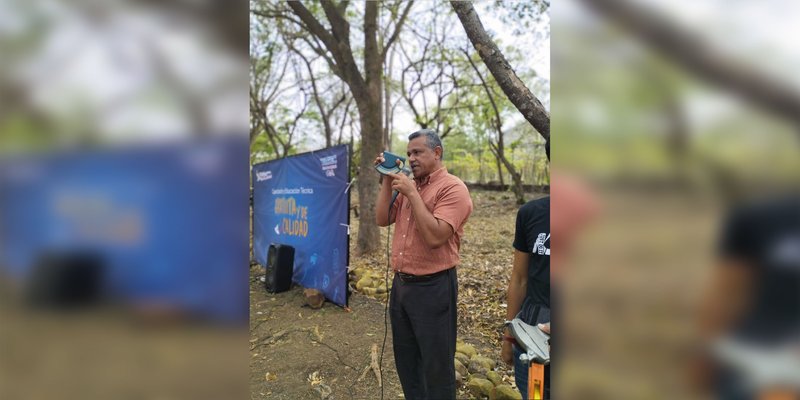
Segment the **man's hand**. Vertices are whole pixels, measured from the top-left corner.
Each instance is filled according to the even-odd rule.
[[[385,158],[383,156],[383,152],[381,152],[376,158],[374,161],[374,165],[376,166],[385,162]],[[403,166],[402,165],[402,161],[399,159],[396,160],[396,165],[399,167]]]
[[[403,174],[390,174],[392,173],[386,175],[392,178],[392,189],[399,192],[407,197],[416,191],[416,187],[413,181],[407,176]]]
[[[550,322],[543,324],[538,324],[537,327],[543,332],[549,335],[551,334],[550,327]],[[550,340],[548,340],[548,350],[550,350]]]
[[[390,215],[390,200],[392,196],[391,185],[391,179],[382,176],[381,188],[375,206],[375,216],[377,225],[383,227],[388,226],[394,222],[394,216]],[[385,162],[385,159],[382,151],[374,160],[374,165],[377,166]]]
[[[374,165],[376,166],[383,163],[385,160],[384,156],[383,158],[383,154],[381,151],[374,161]]]
[[[549,322],[545,324],[539,324],[537,325],[540,330],[549,335],[551,334],[550,327],[550,322]]]

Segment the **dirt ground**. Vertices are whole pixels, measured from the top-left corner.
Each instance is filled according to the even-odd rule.
[[[384,302],[356,292],[350,296],[349,311],[327,302],[322,309],[315,310],[305,307],[301,288],[295,287],[286,293],[272,294],[265,292],[259,278],[263,271],[258,265],[251,269],[250,303],[250,349],[251,356],[250,383],[251,399],[380,399],[382,394],[375,375],[371,370],[363,374],[371,359],[371,347],[377,344],[379,353],[384,335]],[[459,270],[459,339],[474,346],[479,354],[492,358],[498,363],[498,371],[506,382],[513,385],[512,371],[500,361],[498,333],[505,316],[505,292],[511,269],[514,222],[517,208],[511,195],[503,192],[472,191],[474,210],[465,228]],[[402,392],[394,366],[391,332],[389,327],[383,359],[383,389],[385,399],[402,399]],[[357,234],[357,219],[351,215],[352,230],[351,243],[351,266],[385,272],[386,259],[383,253],[358,258],[352,248]],[[463,386],[459,390],[459,398],[471,398]],[[386,239],[386,228],[381,228],[382,247]]]
[[[251,369],[250,376],[252,399],[316,399],[329,395],[328,399],[369,399],[380,398],[380,391],[375,374],[371,369],[359,380],[366,367],[370,365],[372,344],[376,344],[380,350],[383,341],[384,329],[383,319],[384,306],[377,301],[357,293],[351,296],[349,311],[327,302],[319,311],[303,307],[304,299],[300,286],[284,293],[270,294],[263,290],[260,280],[255,279],[251,286]],[[383,365],[384,398],[397,398],[402,391],[394,368],[391,344],[391,333],[389,329]]]
[[[561,297],[563,312],[557,337],[564,347],[557,357],[556,386],[565,398],[618,399],[669,399],[694,397],[685,387],[686,353],[691,351],[694,308],[713,260],[711,256],[720,212],[719,204],[704,197],[637,191],[626,193],[599,193],[602,211],[569,257],[569,268],[564,270]],[[330,388],[330,399],[379,399],[380,389],[371,371],[362,381],[358,380],[370,359],[370,346],[381,343],[383,332],[383,302],[357,293],[351,295],[350,313],[328,303],[319,312],[303,307],[300,289],[277,295],[267,295],[255,279],[261,267],[252,270],[251,301],[251,398],[321,399],[322,382]],[[510,273],[516,204],[506,193],[473,191],[474,211],[466,227],[459,270],[459,339],[473,345],[480,354],[498,361],[499,373],[513,386],[512,371],[500,362],[498,330],[505,316],[505,291]],[[393,365],[390,334],[383,361],[386,399],[398,399],[401,392]],[[351,258],[351,267],[384,270],[385,254]],[[472,397],[461,387],[458,398]]]

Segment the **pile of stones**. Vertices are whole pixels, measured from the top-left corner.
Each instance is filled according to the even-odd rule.
[[[521,400],[522,397],[519,391],[504,382],[500,374],[495,371],[497,365],[493,359],[479,355],[473,346],[462,342],[463,341],[457,341],[456,351],[454,360],[456,372],[456,379],[459,386],[465,384],[471,395],[478,399],[505,400]]]

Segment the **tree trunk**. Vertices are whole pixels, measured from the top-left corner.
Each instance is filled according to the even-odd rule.
[[[497,171],[498,175],[498,179],[501,186],[505,186],[504,180],[502,166],[500,159],[500,157],[494,149],[492,149],[492,153],[495,157]]]
[[[521,174],[517,171],[513,164],[508,161],[504,155],[499,157],[510,174],[512,178],[513,183],[512,187],[512,191],[514,192],[517,204],[521,205],[525,204],[525,199],[524,190],[521,178]]]
[[[478,182],[482,184],[485,183],[485,178],[484,165],[483,156],[482,158],[483,153],[482,144],[480,148],[479,146],[478,154],[479,164],[479,175]]]
[[[379,229],[376,223],[375,204],[379,189],[378,174],[374,168],[373,161],[377,154],[383,150],[383,137],[382,133],[383,113],[383,105],[381,101],[383,79],[382,74],[383,60],[377,46],[377,2],[365,2],[364,28],[365,36],[365,53],[364,58],[366,91],[365,96],[356,99],[359,110],[361,125],[361,158],[359,166],[359,202],[360,206],[359,229],[357,241],[357,252],[361,254],[376,252],[380,247]]]
[[[373,165],[373,159],[382,151],[381,122],[382,105],[377,101],[358,101],[361,127],[361,144],[360,161],[358,169],[358,192],[360,209],[357,245],[357,252],[361,254],[370,253],[378,250],[380,246],[379,229],[376,222],[375,206],[378,192],[379,175]],[[366,134],[372,131],[372,135]]]
[[[512,178],[513,185],[511,187],[518,205],[525,204],[524,189],[521,179],[521,175],[512,164],[505,156],[503,151],[502,151],[490,142],[490,149],[496,158],[497,166],[501,176],[500,182],[503,187],[505,184],[502,178],[502,169],[501,164],[505,166]]]
[[[387,54],[388,60],[384,60],[384,64],[386,64],[386,72],[383,77],[384,124],[383,129],[383,147],[389,151],[393,150],[392,149],[391,131],[392,127],[392,109],[391,96],[390,86],[388,81],[392,75],[392,73],[394,62],[395,51],[393,50]]]
[[[451,1],[451,4],[463,26],[471,42],[505,94],[523,116],[545,139],[549,139],[550,133],[550,115],[541,103],[518,77],[495,43],[485,30],[471,2],[467,1]]]

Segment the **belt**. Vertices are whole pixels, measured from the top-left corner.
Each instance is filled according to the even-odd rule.
[[[401,272],[397,272],[396,275],[404,282],[426,282],[432,280],[438,276],[446,274],[450,269],[446,269],[432,274],[424,275],[416,275],[406,274]]]

